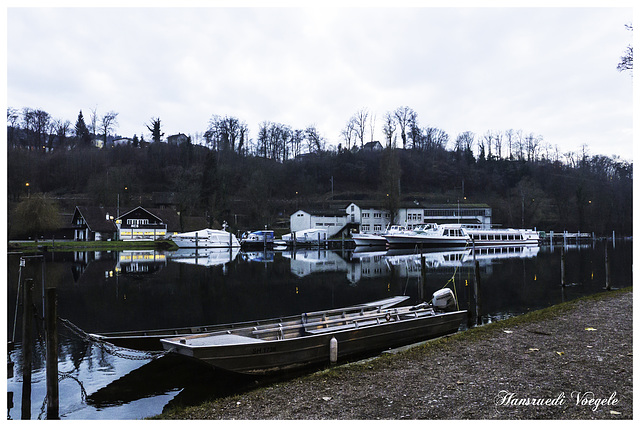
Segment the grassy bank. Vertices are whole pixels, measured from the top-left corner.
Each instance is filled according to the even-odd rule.
[[[112,250],[116,251],[127,250],[145,250],[160,249],[169,250],[177,248],[173,242],[167,241],[90,241],[67,241],[44,240],[40,241],[9,241],[8,246],[8,252],[39,252],[44,251],[53,252],[76,251],[108,251]]]

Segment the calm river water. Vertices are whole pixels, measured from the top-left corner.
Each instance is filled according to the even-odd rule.
[[[381,249],[348,251],[308,250],[255,252],[216,250],[194,257],[190,251],[166,252],[148,251],[47,253],[43,264],[40,258],[28,258],[21,269],[19,253],[8,255],[7,332],[9,340],[13,337],[18,278],[35,280],[34,299],[38,317],[42,315],[42,275],[47,285],[57,287],[59,318],[66,319],[86,332],[103,332],[205,325],[275,317],[356,304],[398,295],[409,295],[413,304],[430,298],[432,293],[446,285],[455,288],[461,310],[469,305],[468,291],[473,282],[473,262],[469,251],[425,252],[426,280],[422,286],[420,257],[411,251]],[[138,419],[157,414],[174,405],[197,403],[208,398],[237,393],[255,386],[257,382],[170,357],[149,360],[131,352],[115,355],[83,340],[59,322],[59,369],[60,418],[65,419]],[[561,246],[528,247],[477,255],[481,279],[481,323],[486,323],[602,291],[605,286],[605,244],[610,262],[610,283],[613,288],[630,286],[632,282],[632,245],[631,240],[599,241],[565,247],[565,288],[561,286]],[[35,342],[30,405],[30,419],[46,418],[45,350],[41,324],[35,322]],[[20,308],[15,335],[16,348],[9,352],[10,366],[8,382],[8,418],[20,420],[23,382]]]

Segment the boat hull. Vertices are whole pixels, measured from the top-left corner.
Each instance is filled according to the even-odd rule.
[[[385,246],[387,243],[387,239],[381,235],[361,234],[352,234],[352,238],[357,246]]]
[[[421,341],[456,332],[466,317],[466,310],[415,318],[397,319],[392,318],[380,324],[329,332],[321,332],[290,339],[268,341],[230,334],[216,336],[214,340],[205,335],[201,336],[203,340],[203,345],[198,345],[198,336],[190,337],[191,341],[180,343],[180,337],[162,341],[165,349],[186,356],[198,359],[217,368],[244,374],[261,375],[317,364],[328,363],[330,359],[330,340],[335,337],[337,344],[337,355],[339,360],[366,353],[370,353]]]

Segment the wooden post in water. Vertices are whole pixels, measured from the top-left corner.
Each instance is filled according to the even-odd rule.
[[[611,290],[610,283],[610,267],[608,251],[608,243],[605,239],[605,275],[606,291]]]
[[[565,285],[565,250],[564,245],[561,250],[561,286],[564,287]]]
[[[26,420],[30,420],[31,416],[31,382],[32,360],[32,323],[33,313],[32,308],[33,304],[32,299],[33,285],[33,279],[26,279],[23,294],[22,345],[22,360],[23,380],[21,406],[21,419]]]
[[[422,295],[425,296],[427,295],[427,291],[426,270],[426,261],[424,256],[421,252],[421,285]]]
[[[615,248],[615,230],[613,230],[612,233],[612,243],[614,250]]]
[[[46,344],[46,373],[47,395],[47,419],[59,419],[59,398],[58,375],[58,346],[57,323],[57,292],[56,288],[46,288],[44,297],[45,299],[45,322]]]
[[[476,323],[481,325],[481,305],[480,292],[481,284],[479,266],[479,262],[476,258],[475,244],[475,240],[472,238],[472,244],[474,267],[474,291],[475,295],[476,317]]]

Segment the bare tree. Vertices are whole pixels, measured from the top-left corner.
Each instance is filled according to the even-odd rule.
[[[628,70],[632,72],[633,70],[633,45],[628,45],[626,50],[620,61],[617,66],[618,71],[622,72]],[[625,25],[628,30],[633,31],[632,24],[627,24]]]
[[[516,158],[521,161],[523,161],[525,157],[524,154],[526,150],[525,140],[523,136],[523,131],[518,129],[515,133],[514,137],[514,141],[516,152]]]
[[[456,151],[461,152],[467,151],[472,152],[475,135],[469,131],[465,131],[457,136],[455,146]]]
[[[367,119],[369,115],[368,111],[364,108],[362,108],[354,115],[352,119],[354,122],[354,130],[357,137],[360,141],[362,147],[364,144],[364,137],[367,124]]]
[[[151,118],[151,123],[146,125],[147,129],[151,132],[153,142],[156,143],[160,143],[161,139],[164,134],[161,130],[161,121],[159,117],[157,118]]]
[[[539,146],[542,141],[542,136],[535,136],[531,132],[525,139],[525,145],[527,153],[527,161],[536,161],[538,157],[538,152]]]
[[[297,129],[292,132],[291,143],[291,154],[294,159],[301,154],[301,150],[302,144],[304,140],[304,130]]]
[[[324,140],[319,133],[315,125],[309,125],[305,130],[305,135],[309,148],[309,152],[318,152],[322,151],[324,144]]]
[[[8,135],[8,142],[10,146],[15,147],[16,143],[15,138],[16,129],[19,123],[19,111],[14,108],[7,108],[7,113]]]
[[[116,128],[118,124],[117,119],[118,113],[114,112],[115,111],[110,111],[104,115],[101,119],[100,130],[103,132],[104,144],[106,148],[107,143],[108,135],[111,132]]]
[[[411,121],[416,119],[416,113],[409,107],[404,106],[402,107],[398,107],[393,113],[400,131],[400,135],[402,139],[403,149],[407,148],[406,147],[407,139],[407,135],[406,131]]]
[[[376,116],[375,114],[371,114],[369,117],[370,138],[370,142],[374,140],[375,128]]]
[[[71,127],[71,124],[69,120],[55,119],[57,120],[52,121],[51,128],[51,133],[55,135],[57,139],[57,146],[63,148],[66,144],[66,139]],[[49,142],[49,149],[51,150],[53,147],[53,139],[54,138],[50,137]]]
[[[513,160],[513,151],[514,133],[513,129],[508,129],[505,133],[505,135],[506,141],[508,145],[509,155],[509,160]]]
[[[480,156],[485,158],[485,154],[487,159],[491,159],[492,155],[493,135],[491,131],[487,131],[483,137],[479,141],[479,148],[481,152]]]
[[[351,150],[351,144],[353,136],[354,138],[355,128],[355,121],[353,117],[348,120],[348,121],[344,128],[341,132],[341,134],[344,140],[347,150]]]
[[[502,152],[503,136],[500,131],[496,131],[493,136],[493,140],[494,148],[493,152],[496,158],[500,159],[501,157],[502,159]]]
[[[427,127],[424,132],[425,138],[425,145],[427,149],[445,148],[449,140],[449,135],[444,131],[438,128],[432,127]]]
[[[96,134],[98,130],[98,122],[97,107],[93,107],[95,108],[90,109],[89,123],[87,127],[88,127],[89,132],[92,134],[94,139],[96,138]]]
[[[391,148],[394,141],[393,136],[396,129],[396,122],[393,113],[387,112],[385,116],[385,121],[383,127],[383,132],[386,138],[387,148]]]

